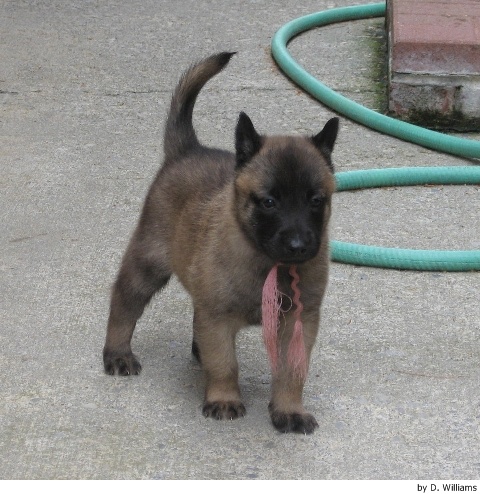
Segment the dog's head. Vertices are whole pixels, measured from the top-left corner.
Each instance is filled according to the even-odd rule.
[[[331,197],[334,191],[333,167],[331,157],[338,130],[338,119],[334,118],[328,121],[322,131],[313,137],[279,136],[266,137],[257,133],[249,117],[241,112],[236,129],[236,155],[235,204],[237,219],[245,235],[256,247],[273,261],[288,264],[296,264],[310,260],[318,254],[330,215],[331,207]]]

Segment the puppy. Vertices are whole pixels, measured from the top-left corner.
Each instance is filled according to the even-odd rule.
[[[289,268],[294,265],[300,279],[303,337],[307,363],[318,331],[320,307],[327,282],[329,259],[327,226],[329,221],[334,183],[331,155],[338,132],[338,118],[331,119],[319,133],[311,137],[259,135],[246,113],[240,113],[235,134],[235,153],[206,147],[199,143],[192,124],[192,113],[197,96],[204,85],[227,65],[233,53],[224,52],[208,57],[192,67],[184,74],[174,92],[166,124],[164,140],[164,162],[150,188],[138,224],[129,244],[113,287],[106,339],[103,354],[106,374],[133,375],[140,373],[141,365],[131,349],[131,339],[136,323],[153,295],[167,284],[174,273],[191,296],[194,310],[192,351],[201,363],[207,381],[202,414],[217,419],[234,419],[245,414],[238,383],[238,367],[235,351],[235,336],[243,326],[261,324],[263,284],[273,266],[278,266],[278,286],[283,314],[279,319],[277,338],[279,362],[272,379],[272,391],[269,409],[273,426],[283,432],[312,433],[318,425],[314,417],[303,408],[302,399],[305,376],[296,374],[285,360],[295,321],[291,301],[293,297]]]

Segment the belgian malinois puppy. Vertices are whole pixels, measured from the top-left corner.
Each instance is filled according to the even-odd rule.
[[[315,418],[304,410],[302,399],[305,375],[298,375],[286,364],[285,353],[292,335],[294,322],[289,267],[296,266],[301,291],[303,335],[307,363],[319,328],[319,312],[327,281],[329,258],[327,229],[334,183],[331,155],[338,131],[338,118],[331,119],[319,133],[313,136],[265,136],[257,133],[249,117],[241,112],[236,128],[235,141],[236,153],[206,147],[199,143],[192,124],[193,106],[202,87],[228,63],[232,53],[219,53],[203,60],[189,69],[183,76],[173,94],[164,137],[164,162],[152,184],[145,201],[141,217],[124,256],[112,293],[106,341],[103,353],[105,371],[109,374],[136,375],[142,367],[131,349],[131,339],[136,324],[154,293],[166,285],[171,275],[175,274],[191,296],[194,310],[192,351],[201,363],[206,379],[203,415],[219,419],[234,419],[245,414],[238,383],[238,366],[235,353],[235,337],[240,328],[261,323],[262,287],[272,267],[278,265],[278,290],[282,295],[277,342],[279,363],[272,379],[272,393],[269,409],[273,424],[278,430],[311,433],[318,426]]]

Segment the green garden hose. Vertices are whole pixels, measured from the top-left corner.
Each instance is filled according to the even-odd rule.
[[[332,260],[352,264],[384,268],[441,271],[470,271],[480,269],[480,251],[476,250],[466,251],[450,251],[403,249],[378,247],[337,241],[331,241]],[[377,169],[335,173],[337,192],[358,189],[391,186],[436,185],[442,184],[457,185],[480,184],[480,167],[472,166],[462,167],[418,167]]]
[[[480,158],[480,142],[447,135],[420,127],[380,114],[346,98],[332,90],[309,74],[292,58],[287,49],[287,43],[295,36],[312,28],[340,22],[384,16],[386,8],[385,3],[363,5],[333,9],[308,15],[294,20],[281,27],[274,35],[271,48],[273,57],[284,72],[297,84],[325,105],[353,120],[380,132],[432,149],[466,158]],[[377,247],[336,241],[331,241],[331,260],[359,265],[398,269],[446,271],[465,271],[480,270],[480,251],[453,251],[398,249]],[[431,184],[480,184],[480,167],[474,166],[462,167],[420,167],[336,173],[337,191],[371,187]]]

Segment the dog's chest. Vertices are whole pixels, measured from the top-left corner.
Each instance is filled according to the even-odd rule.
[[[248,283],[243,282],[237,283],[232,279],[229,287],[228,294],[224,301],[227,312],[234,314],[246,320],[249,325],[259,325],[262,321],[262,301],[263,289],[266,277],[263,274],[257,277],[252,277]],[[283,311],[289,311],[292,307],[292,295],[288,278],[281,272],[278,281],[279,302]]]
[[[246,284],[245,281],[237,282],[231,279],[228,288],[224,294],[224,306],[227,312],[245,320],[250,325],[254,325],[261,324],[262,285],[262,281],[258,279]]]

